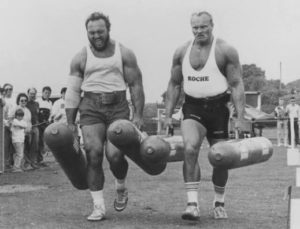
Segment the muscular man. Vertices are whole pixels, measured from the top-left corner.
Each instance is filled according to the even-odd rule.
[[[94,205],[94,210],[87,220],[102,220],[105,215],[105,207],[103,195],[104,175],[102,164],[105,141],[106,143],[106,156],[112,172],[115,177],[116,195],[114,206],[117,211],[121,211],[125,209],[128,199],[127,189],[125,185],[125,180],[128,168],[128,163],[125,158],[123,153],[106,140],[106,132],[109,124],[118,119],[129,119],[129,110],[128,103],[126,99],[126,89],[128,84],[134,109],[133,122],[140,128],[142,124],[142,115],[144,104],[144,95],[141,72],[137,64],[136,58],[133,52],[116,41],[110,38],[110,22],[108,17],[101,13],[95,12],[88,17],[85,24],[90,45],[82,49],[73,59],[71,63],[70,72],[66,97],[66,111],[68,126],[74,130],[76,129],[74,123],[78,109],[80,113],[80,122],[87,159],[87,182],[90,190]],[[83,98],[79,97],[83,91]]]
[[[226,105],[229,100],[228,88],[230,89],[233,102],[237,111],[238,118],[236,122],[236,128],[242,127],[242,121],[244,113],[244,88],[241,75],[241,68],[237,51],[231,46],[223,40],[213,36],[212,32],[214,27],[212,16],[207,12],[198,12],[191,15],[191,25],[194,36],[194,40],[186,43],[177,49],[174,54],[171,72],[171,77],[168,85],[166,103],[166,112],[165,127],[172,126],[172,114],[180,93],[181,85],[184,82],[185,102],[182,109],[183,117],[181,128],[184,144],[184,152],[183,175],[187,196],[187,207],[182,216],[183,219],[196,220],[200,217],[198,203],[198,188],[200,180],[200,167],[198,163],[198,156],[200,148],[205,136],[211,146],[219,141],[223,141],[228,138],[228,129],[229,111]],[[228,177],[228,170],[214,168],[212,178],[215,194],[214,203],[214,214],[215,218],[227,218],[224,206],[225,187]]]

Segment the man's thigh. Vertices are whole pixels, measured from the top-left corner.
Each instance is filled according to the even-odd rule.
[[[82,126],[81,128],[84,145],[84,147],[87,152],[94,151],[102,151],[104,142],[106,137],[106,125],[103,123],[96,123],[98,124],[86,125]]]
[[[186,119],[182,121],[181,125],[181,129],[184,143],[186,147],[200,148],[201,145],[207,132],[206,128],[199,122],[195,120],[191,119]]]

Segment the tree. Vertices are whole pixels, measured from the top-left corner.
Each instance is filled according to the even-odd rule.
[[[251,65],[244,64],[246,65],[242,65],[242,71],[243,69],[242,75],[243,73],[243,80],[246,92],[247,91],[261,91],[264,86],[265,86],[266,82],[265,75],[265,71],[258,67],[254,64],[249,64]]]

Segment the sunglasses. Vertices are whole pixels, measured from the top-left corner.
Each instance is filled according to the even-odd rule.
[[[27,102],[27,100],[25,99],[21,99],[20,102]]]

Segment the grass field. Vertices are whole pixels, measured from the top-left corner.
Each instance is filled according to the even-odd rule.
[[[231,170],[227,187],[226,206],[229,219],[219,221],[213,220],[212,213],[213,187],[211,181],[211,167],[207,159],[207,147],[204,147],[200,154],[199,161],[201,165],[202,179],[199,192],[199,198],[201,214],[201,220],[197,222],[190,222],[181,220],[181,213],[185,208],[186,196],[182,179],[182,162],[169,163],[166,170],[159,176],[149,176],[134,164],[130,162],[127,185],[129,189],[129,201],[126,210],[120,213],[113,210],[114,188],[114,182],[106,160],[104,164],[106,177],[105,194],[107,213],[107,219],[101,222],[91,223],[86,221],[86,216],[91,212],[91,197],[87,191],[79,191],[72,187],[57,163],[49,156],[49,168],[19,174],[5,173],[0,176],[0,228],[106,228],[142,229],[159,228],[165,229],[184,228],[196,228],[211,229],[215,228],[230,229],[286,229],[288,201],[283,199],[285,190],[289,185],[293,185],[293,198],[300,198],[300,192],[295,186],[295,167],[287,167],[286,160],[286,149],[282,147],[274,147],[274,153],[269,161],[259,164],[237,169]],[[21,185],[18,191],[13,193],[2,191],[10,185]],[[33,191],[25,191],[26,184],[41,189]],[[266,130],[265,135],[270,137],[274,134],[274,130]]]

